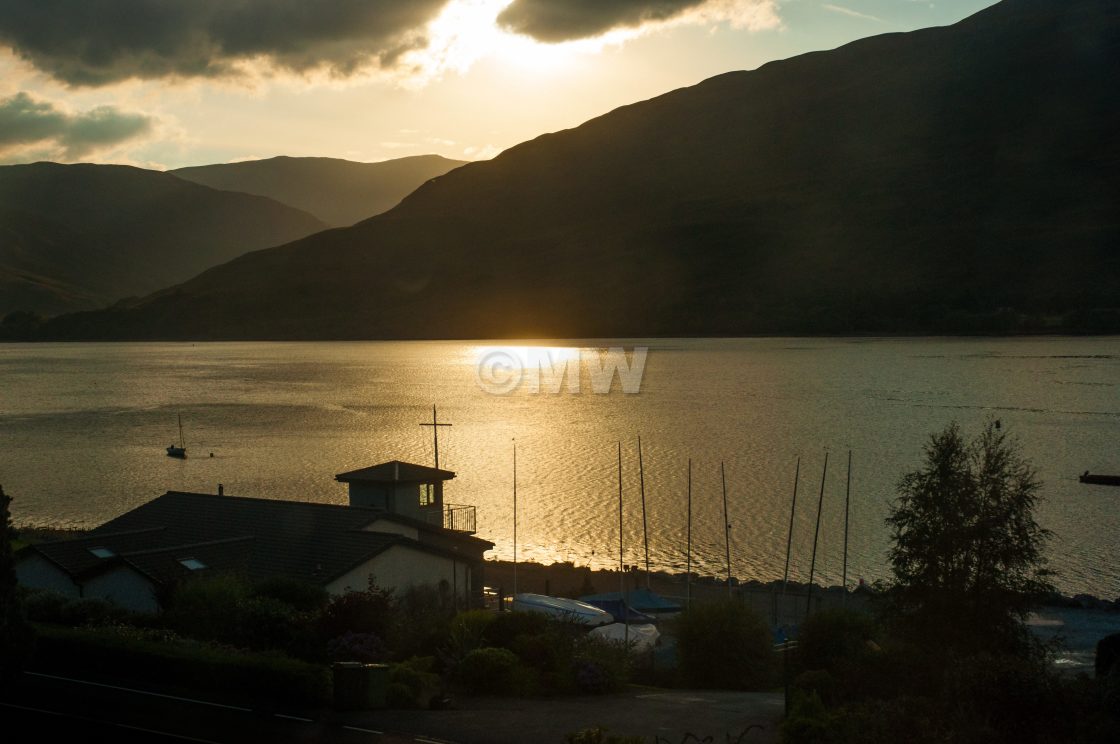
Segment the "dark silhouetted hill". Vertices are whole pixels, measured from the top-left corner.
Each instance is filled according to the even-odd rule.
[[[777,333],[943,332],[1120,329],[1120,137],[1120,5],[1112,0],[1006,0],[953,26],[882,36],[714,78],[514,147],[491,161],[466,165],[422,186],[393,210],[365,222],[239,258],[125,309],[61,318],[46,333],[69,338],[357,338],[592,337]]]
[[[255,249],[285,243],[326,227],[311,215],[266,198],[215,190],[163,173],[124,166],[37,164],[0,167],[0,317],[13,310],[28,310],[44,315],[106,305],[123,297],[145,295]]]
[[[171,172],[182,178],[215,188],[265,196],[310,213],[331,226],[348,226],[393,208],[406,196],[427,181],[462,165],[465,161],[450,160],[434,154],[396,159],[375,163],[362,163],[322,157],[283,157],[235,163],[182,168]]]

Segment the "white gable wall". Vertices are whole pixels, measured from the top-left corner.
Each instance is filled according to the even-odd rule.
[[[402,545],[396,545],[327,585],[327,589],[333,596],[352,591],[364,591],[372,574],[377,585],[383,588],[401,591],[409,587],[423,585],[438,586],[441,581],[446,581],[449,588],[453,588],[455,596],[465,600],[469,600],[470,584],[470,568],[467,563]]]
[[[393,520],[389,517],[382,516],[362,529],[363,531],[372,532],[398,534],[419,541],[419,532],[418,528],[408,525],[402,524]]]
[[[156,588],[151,581],[141,574],[126,566],[117,566],[85,581],[83,585],[83,596],[87,598],[99,598],[107,600],[120,607],[137,612],[157,613],[160,609],[156,596]]]
[[[47,590],[72,598],[78,598],[82,595],[79,586],[72,581],[69,575],[38,553],[31,552],[18,559],[15,566],[15,570],[18,583],[28,588]]]

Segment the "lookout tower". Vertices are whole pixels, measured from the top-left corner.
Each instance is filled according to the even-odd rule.
[[[421,521],[456,531],[474,533],[476,518],[474,507],[444,504],[444,483],[456,477],[454,472],[401,461],[391,461],[369,467],[336,475],[336,480],[348,484],[350,505],[372,509]]]

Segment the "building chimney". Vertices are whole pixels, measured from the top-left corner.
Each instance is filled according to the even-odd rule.
[[[220,483],[219,482],[217,492],[219,496],[224,496],[224,485]]]

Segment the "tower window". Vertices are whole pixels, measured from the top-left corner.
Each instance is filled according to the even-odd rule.
[[[420,498],[419,502],[421,507],[433,505],[435,502],[435,486],[432,484],[421,484],[420,489]]]

